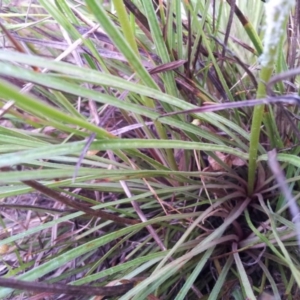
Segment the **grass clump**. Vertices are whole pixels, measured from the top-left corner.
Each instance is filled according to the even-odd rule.
[[[3,275],[0,279],[0,299],[26,299],[48,297],[70,299],[253,299],[270,296],[276,299],[294,299],[299,293],[300,276],[299,269],[298,198],[299,162],[298,99],[298,60],[295,45],[298,35],[298,14],[293,1],[269,1],[267,13],[263,2],[233,1],[107,1],[87,0],[83,2],[65,0],[54,2],[40,0],[31,2],[19,1],[8,2],[1,7],[3,40],[0,52],[0,100],[2,120],[0,126],[1,238],[0,243]]]

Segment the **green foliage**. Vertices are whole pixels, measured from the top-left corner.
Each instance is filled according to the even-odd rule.
[[[285,294],[291,300],[298,292],[300,260],[295,221],[288,210],[293,199],[286,199],[270,167],[269,151],[276,147],[280,153],[276,156],[287,179],[284,183],[295,199],[299,199],[299,135],[296,120],[297,108],[271,105],[209,111],[210,106],[267,97],[267,83],[273,75],[294,68],[298,61],[289,49],[292,38],[287,28],[293,26],[287,16],[282,21],[277,40],[282,47],[270,50],[271,57],[267,64],[260,67],[260,55],[268,52],[262,41],[267,30],[264,23],[265,11],[262,1],[236,1],[236,8],[230,5],[231,1],[159,1],[123,0],[105,1],[87,0],[83,3],[71,0],[51,1],[41,0],[30,5],[21,1],[14,8],[10,5],[2,7],[3,33],[8,40],[0,51],[0,134],[1,234],[0,247],[5,277],[26,281],[40,281],[54,285],[58,283],[79,286],[86,290],[93,285],[102,287],[110,285],[132,283],[133,287],[115,299],[254,299],[267,289],[278,299]],[[297,91],[298,78],[293,75],[289,82],[276,82],[273,92],[289,95]],[[0,298],[21,297],[17,286],[0,288]],[[161,116],[168,113],[194,109],[207,107],[207,111]],[[16,44],[24,48],[24,54],[16,50]],[[41,185],[36,191],[32,187],[36,181]],[[94,299],[84,294],[81,299]]]

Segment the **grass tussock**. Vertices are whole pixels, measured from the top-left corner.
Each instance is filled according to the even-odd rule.
[[[0,299],[205,299],[298,299],[300,283],[300,246],[298,197],[300,173],[298,70],[299,1],[278,0],[265,3],[258,1],[148,1],[106,0],[12,1],[2,1],[1,12],[0,89],[0,192],[1,256]]]

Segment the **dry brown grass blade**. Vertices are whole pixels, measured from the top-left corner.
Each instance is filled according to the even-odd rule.
[[[74,201],[73,201],[59,193],[58,193],[43,185],[33,180],[26,180],[28,181],[23,181],[23,183],[44,194],[50,197],[55,200],[67,205],[73,208],[77,209],[86,213],[86,214],[101,218],[101,219],[105,220],[109,220],[123,225],[128,224],[132,225],[140,223],[136,220],[134,220],[120,217],[101,211],[96,211],[92,209],[85,205],[79,204]]]
[[[187,60],[180,60],[176,61],[173,61],[169,63],[159,65],[156,67],[149,69],[149,73],[153,75],[159,73],[173,70],[178,68],[187,62],[185,61]]]
[[[20,280],[0,277],[0,286],[8,288],[11,288],[19,290],[24,290],[38,292],[48,292],[57,294],[78,295],[95,296],[93,295],[116,296],[121,295],[125,293],[134,287],[134,283],[130,282],[115,286],[111,287],[110,286],[102,287],[97,287],[89,285],[79,286],[74,286],[62,284],[51,284],[39,282],[31,282]]]
[[[17,41],[1,22],[0,21],[0,26],[3,32],[5,33],[7,37],[14,46],[16,49],[18,51],[22,53],[26,53],[26,51],[22,45]],[[32,66],[32,69],[37,72],[39,72],[39,68]]]
[[[124,3],[127,9],[135,16],[137,23],[142,31],[143,31],[148,38],[152,41],[152,37],[150,31],[150,29],[147,18],[146,18],[132,2],[133,1],[128,0],[124,0]]]
[[[234,8],[234,11],[239,20],[243,26],[246,26],[248,22],[247,18],[245,16],[234,2],[235,5],[233,7],[232,3],[233,1],[236,2],[233,0],[227,0],[227,2],[230,6]]]
[[[229,109],[247,107],[252,107],[257,105],[268,104],[281,104],[296,105],[300,105],[300,98],[297,96],[283,96],[279,97],[271,97],[259,99],[254,99],[234,102],[218,104],[215,104],[209,103],[201,107],[192,109],[174,112],[164,114],[159,117],[157,118],[159,118],[176,115],[180,114],[197,113],[204,113],[222,110]]]
[[[235,11],[236,1],[234,0],[230,0],[232,1],[227,1],[230,5],[230,13],[229,18],[226,29],[224,41],[224,46],[222,52],[222,57],[225,58],[226,49],[228,42],[231,29],[233,20],[234,13]],[[223,64],[223,59],[222,62]]]

